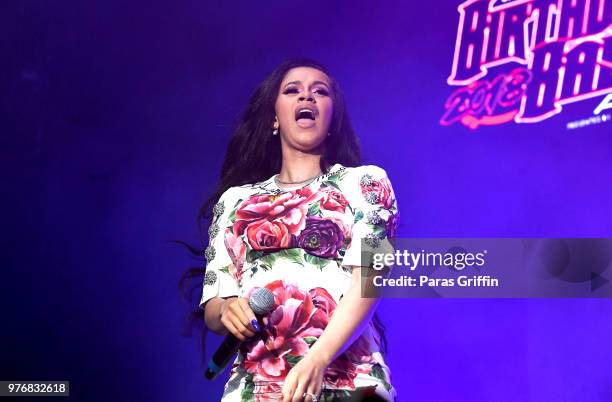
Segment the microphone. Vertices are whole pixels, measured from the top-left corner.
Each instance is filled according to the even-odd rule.
[[[224,369],[228,364],[233,356],[237,353],[241,343],[233,334],[229,333],[221,344],[208,363],[208,367],[205,373],[205,377],[210,380],[215,379]],[[271,312],[274,308],[274,294],[268,289],[264,287],[254,291],[250,297],[248,302],[251,309],[256,315],[258,319],[263,316]]]

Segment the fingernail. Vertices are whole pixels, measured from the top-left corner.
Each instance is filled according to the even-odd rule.
[[[254,318],[251,322],[252,327],[254,328],[256,332],[258,332],[260,331],[260,327],[258,321],[255,319]]]

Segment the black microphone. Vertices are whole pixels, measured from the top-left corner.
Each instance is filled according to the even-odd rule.
[[[233,334],[229,333],[219,347],[209,362],[208,367],[205,373],[205,377],[210,380],[215,379],[224,369],[228,364],[232,358],[237,352],[241,343]],[[253,292],[249,299],[249,305],[251,309],[256,315],[258,319],[262,316],[271,312],[274,307],[274,296],[270,289],[265,288],[260,288]]]

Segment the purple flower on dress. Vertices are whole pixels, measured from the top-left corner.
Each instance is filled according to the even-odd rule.
[[[307,218],[305,226],[297,238],[298,246],[304,249],[307,253],[324,258],[331,258],[335,257],[338,249],[343,245],[344,239],[344,235],[337,224],[330,220],[312,216]]]

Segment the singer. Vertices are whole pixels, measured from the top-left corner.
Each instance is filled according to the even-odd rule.
[[[394,253],[393,245],[399,218],[397,200],[385,170],[375,165],[361,165],[360,146],[349,119],[339,85],[324,66],[312,60],[290,58],[279,65],[260,85],[251,98],[229,143],[217,188],[202,208],[204,214],[212,208],[208,247],[204,250],[207,262],[200,304],[207,326],[219,335],[232,334],[242,342],[222,398],[224,402],[260,401],[278,394],[281,401],[330,401],[357,395],[374,395],[380,400],[395,401],[396,395],[384,357],[385,341],[382,325],[375,314],[378,299],[361,297],[361,241],[381,253]],[[251,294],[264,286],[274,295],[274,308],[264,318],[257,318],[247,303]]]

